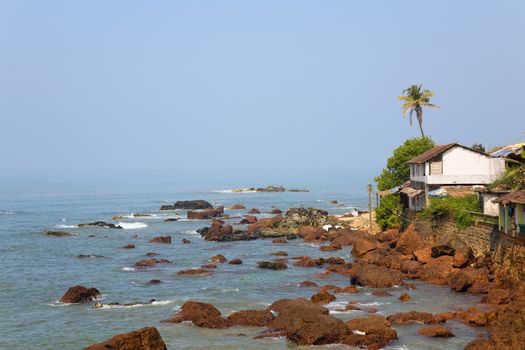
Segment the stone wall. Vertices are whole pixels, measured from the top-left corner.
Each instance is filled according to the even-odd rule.
[[[491,257],[493,261],[508,269],[510,274],[525,280],[525,241],[502,234],[498,230],[495,226],[484,224],[475,225],[463,230],[458,229],[453,220],[447,220],[442,222],[437,225],[428,220],[416,219],[415,224],[416,228],[421,232],[431,232],[436,237],[436,244],[450,244],[454,246],[461,244],[465,244],[469,246],[477,257],[485,255]]]

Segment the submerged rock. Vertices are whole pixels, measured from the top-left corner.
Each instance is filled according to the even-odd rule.
[[[81,254],[77,255],[77,258],[82,259],[87,259],[98,258],[102,258],[104,257],[100,255],[90,254]]]
[[[436,323],[442,321],[441,319],[436,319],[433,314],[427,312],[412,311],[408,312],[397,313],[389,316],[388,315],[387,320],[394,324],[403,325],[414,323],[429,324]]]
[[[171,244],[172,240],[171,236],[167,235],[169,236],[159,236],[155,237],[147,242],[151,243],[158,243],[167,244]]]
[[[224,213],[224,206],[223,208],[222,206],[215,209],[205,209],[201,211],[188,211],[187,214],[187,218],[191,220],[204,220],[222,216]]]
[[[135,263],[135,266],[140,268],[149,267],[153,267],[158,264],[168,264],[172,262],[166,259],[161,259],[149,258],[151,259],[147,259],[141,260]]]
[[[135,247],[135,245],[133,244],[128,244],[119,248],[124,249],[134,249]]]
[[[258,266],[259,268],[276,270],[283,270],[287,269],[287,265],[285,263],[279,262],[262,261],[258,263]]]
[[[188,201],[178,201],[176,202],[172,205],[162,205],[160,209],[161,210],[174,210],[181,209],[190,210],[194,210],[213,209],[213,206],[208,202],[204,200],[190,200]]]
[[[333,295],[324,290],[323,290],[318,293],[314,294],[311,298],[311,301],[315,303],[322,304],[328,304],[333,301],[337,298]]]
[[[227,263],[233,265],[238,265],[243,263],[243,262],[240,258],[236,258],[231,260]]]
[[[45,231],[44,234],[48,236],[55,237],[61,237],[72,236],[76,236],[79,234],[70,232],[62,231]]]
[[[213,274],[213,272],[203,268],[195,268],[187,270],[182,270],[178,272],[177,271],[177,275],[184,276],[208,276],[212,274]]]
[[[155,327],[147,327],[134,331],[117,335],[110,339],[101,343],[94,344],[84,349],[86,350],[106,350],[110,349],[127,350],[166,350],[167,347],[159,333]]]
[[[78,224],[77,226],[80,228],[98,227],[116,229],[123,229],[123,227],[119,225],[116,225],[112,223],[108,223],[103,221],[94,221],[96,222]]]
[[[101,298],[101,293],[95,288],[87,288],[81,285],[77,285],[69,288],[66,292],[59,300],[60,302],[65,303],[84,303],[92,301]]]
[[[436,326],[433,326],[422,328],[418,330],[418,334],[421,335],[431,337],[437,337],[441,338],[450,337],[454,337],[454,334],[444,327],[439,325],[434,325]]]

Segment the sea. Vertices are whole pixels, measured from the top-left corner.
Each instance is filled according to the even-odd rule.
[[[204,199],[216,206],[245,205],[246,210],[226,210],[227,214],[238,217],[254,207],[260,211],[259,217],[268,217],[273,208],[312,207],[327,210],[330,214],[339,215],[354,209],[366,210],[368,205],[367,185],[372,177],[348,170],[289,171],[285,170],[216,171],[212,169],[188,171],[149,171],[129,170],[107,171],[29,171],[2,171],[0,178],[0,349],[80,349],[118,334],[147,326],[156,326],[169,349],[349,349],[341,345],[298,347],[282,338],[252,339],[264,329],[253,327],[237,327],[221,330],[199,328],[187,323],[175,324],[159,322],[174,314],[187,299],[214,304],[224,315],[240,310],[265,308],[274,301],[285,298],[310,297],[316,289],[300,287],[299,283],[306,280],[341,286],[350,284],[346,277],[336,275],[321,279],[317,275],[323,269],[295,267],[290,263],[285,271],[262,270],[256,267],[258,261],[275,259],[270,253],[285,249],[290,257],[304,255],[315,257],[337,256],[352,261],[350,248],[332,252],[321,252],[318,245],[291,240],[286,244],[272,244],[270,240],[231,242],[210,242],[202,239],[196,230],[209,225],[209,220],[186,220],[186,211],[160,211],[160,206],[180,200]],[[449,288],[416,282],[417,290],[407,290],[401,286],[390,288],[391,297],[374,297],[371,289],[363,287],[358,294],[338,294],[336,300],[327,306],[333,316],[346,320],[369,315],[363,311],[339,311],[351,300],[363,308],[377,308],[379,316],[413,310],[437,313],[478,305],[480,297],[452,292]],[[470,341],[483,334],[481,330],[470,327],[456,321],[449,321],[446,326],[457,336],[445,339],[428,339],[416,334],[421,325],[395,326],[400,338],[385,349],[425,350],[436,349],[461,349]],[[94,303],[67,305],[58,301],[68,288],[77,284],[97,288],[102,294],[102,303],[156,302],[142,306],[93,308]],[[243,265],[220,264],[211,277],[179,277],[176,272],[209,263],[209,258],[217,254],[242,259]],[[293,189],[307,189],[308,192],[261,193],[234,193],[231,189],[279,185]],[[146,258],[149,251],[173,262],[140,271],[133,267],[135,262]],[[103,220],[120,225],[124,229],[78,228],[77,224]],[[43,234],[47,230],[63,230],[76,234],[68,237],[50,237]],[[152,237],[171,234],[172,244],[147,243]],[[399,294],[407,292],[413,297],[407,302],[398,301]],[[146,283],[153,279],[162,280],[157,286]],[[127,244],[134,244],[136,249],[120,249]],[[134,217],[136,213],[149,214],[145,217]],[[94,255],[81,260],[78,255]],[[168,218],[178,218],[173,222],[164,222]],[[115,216],[123,216],[121,220],[111,220]],[[184,238],[190,240],[190,244],[181,243]]]

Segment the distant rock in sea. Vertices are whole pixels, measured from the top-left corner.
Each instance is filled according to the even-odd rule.
[[[103,221],[95,221],[95,222],[79,224],[77,226],[80,228],[99,227],[115,229],[122,229],[123,227],[119,225],[116,225],[112,223],[108,223]]]
[[[257,192],[287,192],[285,191],[292,192],[309,192],[308,190],[304,189],[287,189],[282,186],[277,186],[269,185],[269,186],[261,188],[254,187],[244,188],[235,189],[231,190],[231,192],[236,193]]]
[[[190,210],[196,210],[213,209],[213,205],[208,202],[204,200],[190,200],[188,201],[178,201],[176,202],[172,205],[162,205],[160,209],[161,210],[175,210],[179,209]]]

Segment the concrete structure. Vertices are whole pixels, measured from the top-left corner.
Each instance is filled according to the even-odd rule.
[[[473,194],[476,185],[485,185],[494,182],[505,170],[505,160],[501,158],[494,158],[483,152],[455,143],[451,144],[441,145],[435,147],[430,150],[419,155],[409,161],[411,188],[416,191],[411,191],[412,196],[409,201],[409,210],[418,211],[424,208],[428,200],[429,194],[432,191],[438,190],[445,186],[449,188],[456,186],[471,186]]]
[[[510,236],[525,238],[525,190],[521,190],[510,193],[499,198],[493,201],[499,205],[499,230]]]

